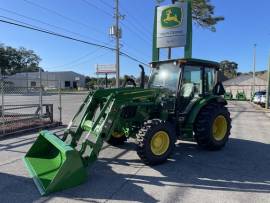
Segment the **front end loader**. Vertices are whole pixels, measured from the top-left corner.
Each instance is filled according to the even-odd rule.
[[[142,82],[138,88],[135,82],[128,78],[126,83],[131,82],[135,87],[109,89],[101,89],[89,93],[65,131],[64,135],[61,139],[49,131],[42,131],[33,145],[24,157],[24,161],[38,188],[42,195],[76,186],[87,180],[87,167],[96,160],[104,142],[107,142],[114,145],[123,144],[126,138],[131,137],[136,139],[137,153],[143,162],[150,165],[162,164],[172,154],[176,140],[187,140],[197,142],[200,147],[213,150],[221,149],[226,143],[230,134],[231,124],[230,115],[226,107],[227,102],[222,96],[226,92],[217,77],[219,69],[219,64],[214,62],[195,59],[178,59],[151,63],[153,70],[146,88],[144,86],[144,73],[142,73]]]

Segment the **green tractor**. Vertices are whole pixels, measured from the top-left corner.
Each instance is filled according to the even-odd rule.
[[[247,98],[244,89],[243,91],[239,91],[241,92],[237,91],[236,98],[237,101],[247,101]]]
[[[144,87],[144,71],[142,71],[140,84],[138,88],[132,79],[128,79],[124,86],[130,83],[135,87],[125,87],[113,89],[102,89],[90,92],[65,131],[63,138],[59,138],[51,132],[47,131],[40,132],[39,136],[24,158],[25,163],[37,186],[42,195],[76,186],[87,180],[87,167],[96,160],[104,142],[116,145],[123,144],[128,137],[136,138],[137,154],[144,163],[150,165],[160,164],[166,161],[173,152],[177,140],[185,140],[197,142],[199,147],[210,150],[218,150],[225,146],[229,138],[231,127],[230,113],[226,107],[227,103],[222,96],[225,92],[223,86],[217,79],[219,64],[215,62],[195,59],[176,59],[151,63],[153,69],[147,87]]]
[[[229,92],[225,92],[224,97],[224,99],[229,100],[233,100],[233,95],[231,91]]]

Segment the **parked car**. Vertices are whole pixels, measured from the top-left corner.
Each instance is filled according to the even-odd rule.
[[[265,105],[266,103],[266,94],[261,96],[260,105]]]
[[[266,91],[258,91],[257,93],[256,91],[253,97],[253,101],[252,99],[253,103],[257,104],[261,104],[261,99],[263,95],[265,96],[266,95]]]

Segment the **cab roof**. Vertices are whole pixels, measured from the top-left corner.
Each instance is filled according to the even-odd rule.
[[[208,66],[206,67],[218,69],[220,66],[221,65],[217,62],[207,60],[191,58],[183,58],[179,59],[174,59],[159,61],[153,62],[151,63],[154,68],[157,64],[160,64],[174,62],[179,63],[177,64],[189,65]]]

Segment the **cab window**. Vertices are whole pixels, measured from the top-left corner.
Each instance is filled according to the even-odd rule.
[[[205,68],[204,73],[204,79],[205,77],[204,83],[205,89],[205,93],[212,93],[213,91],[213,90],[215,83],[215,69],[211,68]]]
[[[201,76],[202,72],[202,68],[198,66],[186,66],[184,67],[183,80],[181,90],[181,96],[188,98],[198,97],[202,92],[202,78]]]

